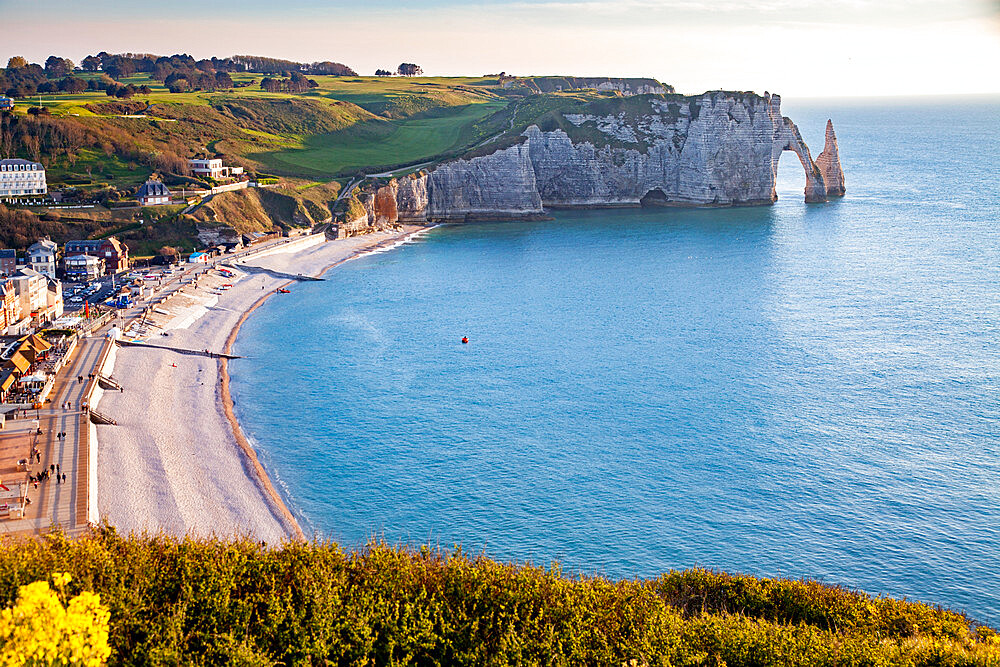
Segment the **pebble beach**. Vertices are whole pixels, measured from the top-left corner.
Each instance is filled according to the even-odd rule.
[[[159,532],[200,537],[246,535],[272,544],[304,536],[270,481],[225,404],[228,392],[223,363],[216,357],[148,347],[119,347],[112,368],[106,370],[125,390],[104,393],[97,407],[103,413],[113,416],[118,425],[97,426],[98,452],[98,505],[100,517],[123,532]],[[181,350],[223,352],[247,312],[290,280],[282,274],[317,276],[330,267],[364,253],[396,244],[424,227],[408,226],[402,230],[316,243],[299,243],[240,261],[230,279],[211,270],[174,297],[158,305],[144,330],[147,342]]]

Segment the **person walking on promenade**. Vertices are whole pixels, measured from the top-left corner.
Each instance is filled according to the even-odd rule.
[[[64,472],[62,475],[62,482],[65,483],[66,481],[66,475]]]

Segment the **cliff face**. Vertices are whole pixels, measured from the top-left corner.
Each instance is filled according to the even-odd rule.
[[[595,113],[563,113],[550,129],[531,125],[522,134],[522,141],[487,155],[445,163],[399,190],[396,198],[401,220],[429,220],[504,219],[542,216],[545,207],[662,206],[727,206],[768,204],[776,201],[775,178],[781,152],[793,151],[804,169],[806,202],[824,202],[829,194],[843,193],[843,181],[831,123],[827,129],[827,146],[818,166],[793,121],[781,115],[779,95],[713,92],[697,96],[637,96],[595,105]]]
[[[422,223],[427,221],[427,213],[429,205],[428,178],[426,171],[404,177],[397,182],[397,195],[396,200],[399,223]]]
[[[825,144],[824,149],[816,159],[816,163],[823,175],[828,196],[843,196],[846,192],[844,177],[839,158],[839,150],[836,137],[831,120],[829,119],[826,127]]]
[[[529,143],[525,142],[500,150],[492,154],[467,160],[461,159],[441,165],[429,175],[427,218],[433,220],[497,219],[530,217],[542,214],[542,201],[536,186],[534,167],[530,158]]]

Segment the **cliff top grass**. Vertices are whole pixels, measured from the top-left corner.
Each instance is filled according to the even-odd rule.
[[[260,74],[233,73],[234,82],[251,84],[230,90],[170,93],[164,85],[143,74],[121,79],[122,84],[147,85],[152,92],[121,103],[99,91],[74,94],[51,94],[17,103],[15,112],[24,114],[28,107],[41,105],[52,114],[99,127],[106,126],[167,148],[183,157],[216,153],[247,167],[286,176],[330,179],[366,169],[381,170],[461,151],[484,138],[475,124],[509,102],[495,78],[445,77],[356,77],[310,76],[319,86],[304,93],[269,93],[259,89]],[[55,173],[58,182],[85,184],[96,171],[112,183],[133,186],[147,177],[133,163],[110,156],[85,155],[69,164],[59,164]]]
[[[669,573],[651,579],[614,581],[597,577],[566,576],[559,568],[506,564],[460,552],[412,551],[376,543],[349,553],[332,544],[292,543],[273,549],[249,539],[230,541],[121,536],[106,526],[73,541],[58,533],[36,540],[0,539],[0,603],[11,605],[19,586],[63,572],[73,575],[66,594],[94,591],[109,609],[112,664],[285,665],[345,664],[510,665],[993,665],[1000,663],[1000,640],[993,629],[977,625],[960,614],[918,603],[879,597],[808,581],[757,578],[696,569]]]

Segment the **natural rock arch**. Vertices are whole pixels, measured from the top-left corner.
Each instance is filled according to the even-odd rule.
[[[802,139],[797,126],[787,117],[782,117],[782,127],[774,142],[772,150],[772,172],[776,177],[779,160],[783,151],[793,151],[799,159],[805,173],[806,181],[804,192],[806,203],[827,202],[827,189],[822,172],[812,158],[808,147]],[[771,199],[776,200],[777,196],[773,191]]]

